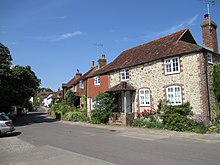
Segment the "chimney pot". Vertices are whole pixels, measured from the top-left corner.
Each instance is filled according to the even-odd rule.
[[[209,14],[205,14],[204,17],[206,19],[208,19],[209,18]]]

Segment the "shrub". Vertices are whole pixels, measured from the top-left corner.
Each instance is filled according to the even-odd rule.
[[[206,123],[205,122],[204,122],[197,123],[197,127],[196,125],[195,131],[196,133],[205,134],[207,131]]]
[[[95,109],[91,111],[91,123],[96,124],[100,124],[102,120],[102,111],[99,109]]]
[[[194,120],[187,118],[187,114],[188,115],[192,113],[191,111],[192,107],[191,107],[189,102],[186,103],[181,105],[171,106],[173,105],[163,105],[162,108],[163,114],[161,115],[163,123],[166,129],[177,131],[192,131],[196,124]]]
[[[141,119],[135,120],[132,125],[134,127],[139,127],[152,128],[163,129],[164,127],[164,126],[161,122],[155,121],[148,121],[142,118]]]
[[[142,117],[142,119],[138,119],[133,122],[132,125],[134,127],[144,127],[146,122],[146,119],[145,121]]]
[[[95,101],[95,110],[92,110],[91,113],[91,122],[95,124],[97,124],[104,123],[104,124],[108,123],[109,119],[109,118],[112,114],[112,112],[115,108],[116,107],[115,98],[111,93],[111,95],[108,93],[101,93],[95,98],[94,103]]]

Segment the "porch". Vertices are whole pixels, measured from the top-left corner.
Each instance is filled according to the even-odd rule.
[[[127,82],[121,82],[121,83],[109,89],[108,92],[113,93],[114,93],[115,96],[117,101],[117,107],[110,118],[109,119],[109,124],[127,126],[132,124],[134,117],[134,104],[135,88]]]

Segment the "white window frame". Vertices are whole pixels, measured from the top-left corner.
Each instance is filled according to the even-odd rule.
[[[139,91],[139,100],[140,106],[150,106],[150,90],[145,88],[141,89]]]
[[[91,98],[91,110],[94,110],[95,108],[95,104],[96,106],[94,99],[96,98]]]
[[[130,76],[129,73],[129,69],[127,68],[128,69],[123,69],[120,71],[120,75],[121,81],[124,81],[129,80]]]
[[[71,89],[73,92],[77,92],[77,86],[75,85],[73,85]]]
[[[100,85],[100,76],[95,76],[94,79],[94,85],[96,86]]]
[[[209,64],[213,64],[213,55],[210,53],[208,53],[207,56],[207,60]]]
[[[168,86],[166,89],[166,97],[168,101],[168,104],[173,105],[181,105],[182,103],[182,90],[181,86],[175,85],[173,86]]]
[[[80,88],[83,89],[84,89],[84,81],[82,80],[80,80],[79,83]]]
[[[164,60],[164,63],[165,75],[173,74],[178,73],[180,73],[180,62],[179,57],[171,57],[173,58],[168,58]],[[176,64],[177,61],[177,66]]]

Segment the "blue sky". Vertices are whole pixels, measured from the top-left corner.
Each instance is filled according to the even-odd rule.
[[[203,0],[108,0],[15,0],[0,0],[1,7],[0,14],[0,42],[7,46],[10,50],[13,58],[13,64],[25,66],[30,65],[32,69],[41,80],[41,87],[48,87],[56,91],[60,87],[62,83],[67,82],[74,76],[77,69],[84,73],[89,69],[93,59],[97,65],[97,61],[101,54],[105,54],[108,62],[113,60],[123,51],[130,48],[158,38],[185,28],[189,28],[198,44],[202,46],[202,36],[200,24],[203,19],[203,16],[207,11],[206,5]],[[215,5],[210,5],[211,17],[219,26],[217,29],[218,37],[220,41],[220,1],[216,0]],[[97,44],[103,44],[97,52]]]

